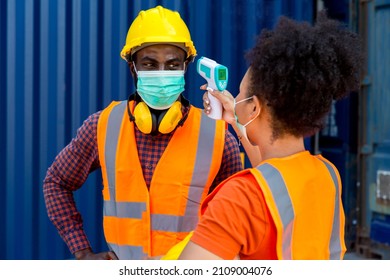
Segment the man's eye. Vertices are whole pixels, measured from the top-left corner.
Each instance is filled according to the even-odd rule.
[[[180,65],[178,64],[172,64],[168,65],[168,68],[173,70],[181,68],[180,67]]]
[[[154,66],[154,64],[152,63],[143,63],[143,65],[142,66],[146,68],[153,68]]]

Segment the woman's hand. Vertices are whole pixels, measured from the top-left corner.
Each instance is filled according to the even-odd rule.
[[[218,91],[219,90],[207,91],[207,85],[207,84],[200,86],[200,89],[205,90],[206,90],[206,91],[203,96],[203,101],[204,111],[206,114],[210,114],[212,109],[210,105],[210,102],[208,97],[208,93],[212,94],[215,97],[221,102],[223,111],[222,114],[222,119],[226,121],[227,123],[232,124],[236,122],[235,118],[233,104],[234,106],[234,98],[230,92],[226,90],[222,92]]]
[[[226,90],[222,92],[215,90],[213,92],[209,91],[206,91],[203,96],[203,100],[204,112],[209,115],[212,110],[208,96],[208,92],[217,98],[221,102],[222,106],[222,119],[231,125],[235,132],[239,140],[242,144],[251,163],[252,167],[257,166],[261,161],[262,157],[259,149],[257,146],[253,146],[247,138],[243,137],[242,133],[238,127],[235,117],[234,108],[234,98],[229,91]],[[203,90],[207,90],[207,84],[200,87]]]

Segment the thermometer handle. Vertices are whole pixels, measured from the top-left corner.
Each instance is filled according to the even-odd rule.
[[[210,93],[210,91],[213,91],[213,89],[209,87],[206,89],[209,91],[208,93],[208,97],[210,104],[211,110],[210,114],[208,114],[209,117],[215,119],[222,119],[222,105],[220,101]]]

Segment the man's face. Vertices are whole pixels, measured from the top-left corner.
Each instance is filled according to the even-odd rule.
[[[186,53],[180,48],[176,46],[165,44],[161,44],[157,45],[152,45],[144,48],[138,51],[134,55],[134,61],[137,71],[147,71],[170,70],[181,70],[185,69],[186,60]],[[134,67],[131,62],[130,67],[134,76]]]

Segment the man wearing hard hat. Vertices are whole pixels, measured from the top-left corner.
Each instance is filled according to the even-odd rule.
[[[141,11],[130,27],[121,55],[128,63],[137,89],[127,100],[112,103],[102,111],[91,115],[79,129],[76,136],[69,145],[62,150],[48,171],[44,183],[45,200],[49,217],[57,228],[61,236],[77,259],[145,259],[161,256],[193,230],[198,222],[200,204],[207,194],[220,182],[242,169],[237,141],[227,129],[225,122],[207,117],[201,110],[190,105],[182,94],[185,85],[184,72],[197,53],[187,27],[178,13],[158,6],[145,11]],[[104,218],[103,222],[106,241],[111,252],[94,253],[82,228],[82,221],[73,199],[73,191],[82,186],[91,171],[101,167],[103,179]]]

